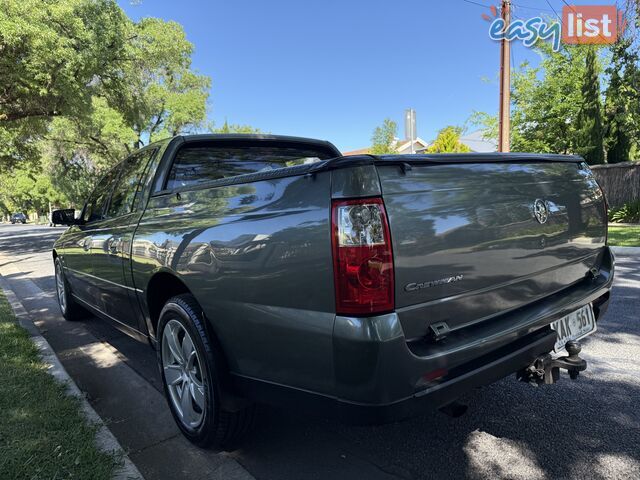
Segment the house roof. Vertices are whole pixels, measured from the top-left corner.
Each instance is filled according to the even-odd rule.
[[[408,150],[411,144],[410,140],[401,140],[395,139],[395,147],[398,152],[401,152],[405,150]],[[363,148],[342,153],[344,156],[355,155],[370,154],[370,147],[366,147],[368,148]],[[428,147],[429,143],[418,137],[413,143],[418,147],[415,151],[421,151]]]
[[[345,156],[356,155],[360,155],[367,154],[370,152],[370,148],[368,147],[366,148],[364,148],[346,152],[343,152],[344,157]]]
[[[409,148],[411,144],[411,140],[401,140],[396,144],[396,148],[398,151],[402,151]],[[414,144],[419,146],[423,149],[427,147],[428,147],[429,143],[424,141],[424,140],[419,137],[417,137],[414,142]]]

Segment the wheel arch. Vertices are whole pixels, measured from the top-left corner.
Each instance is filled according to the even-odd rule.
[[[150,325],[148,326],[150,335],[155,341],[156,349],[158,346],[157,329],[163,307],[169,299],[177,295],[188,294],[192,295],[199,307],[203,308],[198,299],[179,276],[172,271],[162,270],[153,275],[150,279],[145,293]],[[214,353],[217,357],[217,364],[222,381],[222,401],[227,409],[237,409],[244,404],[234,393],[229,375],[229,359],[212,322],[203,310],[206,331],[214,348]]]
[[[149,280],[145,293],[145,301],[149,316],[149,327],[151,336],[156,339],[157,327],[162,309],[167,301],[174,296],[184,294],[193,294],[184,282],[176,275],[173,272],[162,270],[154,274]]]

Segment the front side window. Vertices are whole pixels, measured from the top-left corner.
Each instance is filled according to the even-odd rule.
[[[82,219],[87,223],[99,220],[105,218],[105,213],[106,205],[113,189],[114,184],[117,179],[120,169],[120,165],[113,169],[106,175],[99,182],[85,206]]]
[[[147,150],[131,156],[125,160],[108,208],[107,217],[111,218],[131,213],[138,193],[141,189],[144,173],[149,162],[157,150]]]
[[[315,162],[336,156],[332,151],[305,146],[298,147],[292,146],[264,146],[231,147],[217,146],[186,146],[179,150],[170,171],[166,188],[171,189],[190,187],[215,180],[241,175],[266,171]]]

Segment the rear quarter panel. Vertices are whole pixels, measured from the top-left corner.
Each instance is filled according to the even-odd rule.
[[[326,172],[313,176],[298,176],[152,196],[133,239],[132,250],[132,272],[135,286],[145,291],[152,274],[164,270],[174,272],[187,286],[201,305],[221,343],[232,373],[324,392],[331,391],[333,379],[332,339],[334,300],[329,216],[330,208],[330,177]]]

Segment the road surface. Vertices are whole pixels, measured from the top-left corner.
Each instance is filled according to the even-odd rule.
[[[45,227],[4,225],[0,227],[0,272],[33,316],[69,372],[147,478],[240,478],[244,472],[235,469],[236,461],[257,479],[416,479],[449,478],[526,479],[640,478],[640,305],[640,258],[618,257],[617,274],[610,308],[597,333],[584,342],[583,354],[590,366],[577,382],[571,382],[565,372],[557,385],[534,388],[510,377],[464,397],[470,411],[456,420],[435,412],[401,423],[369,427],[344,426],[336,421],[302,416],[269,407],[262,407],[257,429],[238,451],[227,454],[199,450],[187,444],[177,432],[159,392],[161,388],[152,349],[129,338],[95,318],[71,324],[61,319],[55,300],[50,246],[63,229]]]

